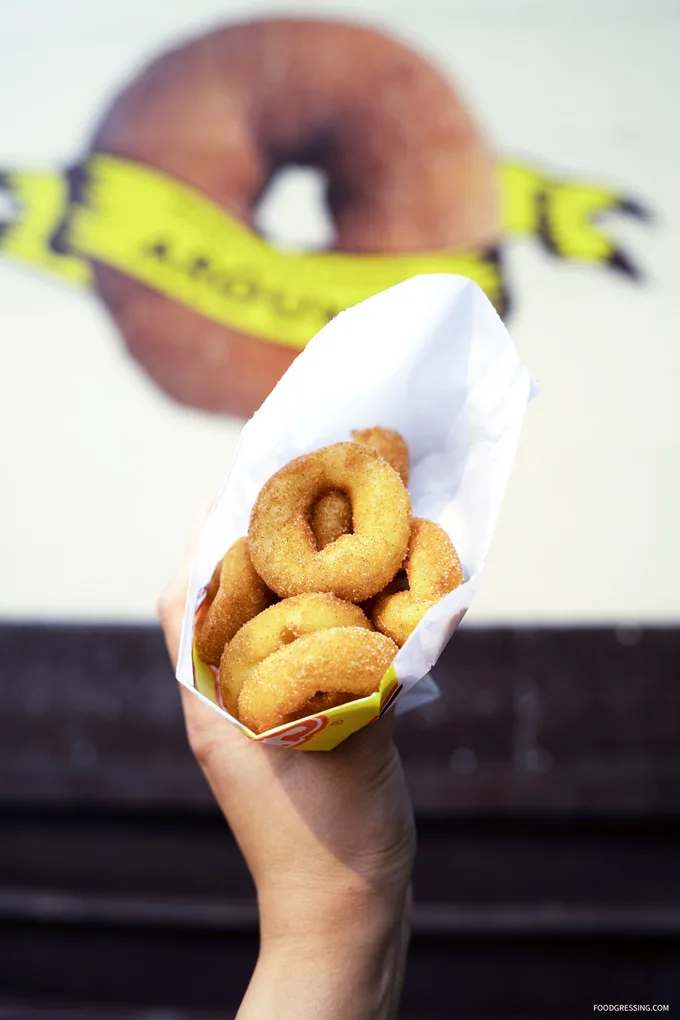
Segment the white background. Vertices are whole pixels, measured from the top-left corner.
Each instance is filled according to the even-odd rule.
[[[98,116],[120,84],[155,52],[217,24],[267,11],[355,16],[393,30],[437,61],[463,89],[499,155],[532,158],[547,168],[611,184],[651,205],[658,215],[652,227],[614,219],[611,228],[644,268],[648,281],[641,287],[603,271],[554,261],[530,242],[514,243],[508,255],[516,311],[510,328],[520,353],[543,384],[541,396],[529,410],[524,436],[482,585],[469,619],[475,622],[677,621],[680,616],[680,290],[677,283],[680,263],[680,3],[591,0],[450,0],[446,2],[240,3],[229,0],[119,0],[108,6],[77,0],[5,0],[0,7],[0,166],[50,167],[79,156]],[[81,295],[0,259],[0,616],[22,618],[147,620],[153,616],[157,593],[171,572],[196,511],[222,481],[238,437],[239,423],[187,410],[169,402],[122,351],[115,329],[94,298]],[[266,221],[284,236],[292,222],[300,236],[323,237],[324,229],[304,181],[292,180],[273,203]]]

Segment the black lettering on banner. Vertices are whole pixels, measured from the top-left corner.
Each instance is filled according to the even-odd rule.
[[[217,266],[206,256],[196,256],[184,270],[186,274],[190,279],[203,282],[216,292],[243,301],[253,301],[258,299],[259,291],[255,283],[241,279],[233,279],[225,274],[221,267]]]
[[[301,318],[311,316],[323,324],[329,321],[338,314],[339,309],[329,309],[304,298],[298,299],[294,308],[290,302],[286,307],[287,296],[279,292],[270,292],[267,296],[275,312],[290,318]]]
[[[259,290],[254,283],[243,280],[232,280],[227,278],[223,282],[221,290],[226,293],[231,297],[244,301],[255,301],[259,298],[260,294]]]
[[[194,279],[199,278],[205,274],[211,267],[210,260],[202,256],[199,256],[193,260],[189,268],[188,273],[189,276]]]
[[[145,254],[154,258],[160,262],[165,262],[169,261],[169,245],[163,241],[157,241],[145,248]]]
[[[298,317],[305,313],[309,307],[309,303],[303,299],[295,299],[295,305],[293,308],[290,299],[280,292],[270,292],[269,297],[270,302],[275,311],[282,315],[294,317]]]

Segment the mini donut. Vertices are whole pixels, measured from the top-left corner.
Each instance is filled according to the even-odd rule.
[[[322,549],[342,535],[352,532],[351,504],[342,492],[330,492],[321,497],[312,509],[310,523],[318,548]],[[352,440],[367,446],[389,463],[400,475],[406,486],[408,482],[410,462],[408,446],[402,436],[396,431],[377,426],[363,430],[352,430]]]
[[[269,656],[252,669],[243,683],[238,700],[238,714],[241,721],[252,731],[258,734],[315,711],[323,704],[325,708],[367,696],[378,690],[381,680],[397,652],[396,644],[383,634],[351,626],[320,630],[299,639]]]
[[[337,491],[331,491],[320,497],[311,509],[310,524],[315,540],[318,549],[323,549],[332,542],[336,541],[341,535],[348,534],[352,531],[352,516],[351,503],[344,493]]]
[[[310,698],[302,708],[297,712],[290,715],[287,721],[293,721],[296,719],[325,712],[332,708],[356,699],[356,695],[350,692],[317,692],[314,696]]]
[[[410,458],[408,445],[399,432],[380,426],[375,426],[362,430],[353,430],[351,434],[353,441],[367,446],[389,463],[400,476],[405,485],[409,484]]]
[[[387,595],[409,590],[409,585],[407,576],[405,571],[402,567],[391,581],[387,584],[383,590],[367,600],[361,603],[361,607],[365,614],[371,619],[374,610],[379,600],[383,599]]]
[[[345,441],[296,458],[272,476],[259,493],[251,514],[248,534],[253,565],[268,587],[284,598],[307,592],[329,592],[349,601],[360,602],[377,593],[392,579],[403,562],[408,547],[411,520],[410,499],[402,480],[390,465],[360,444]],[[322,549],[318,549],[309,522],[311,509],[320,496],[330,491],[342,491],[349,497],[352,509],[353,532],[342,536]]]
[[[243,684],[255,666],[288,644],[304,636],[325,628],[353,627],[371,631],[372,625],[361,609],[357,606],[328,594],[311,593],[284,600],[270,607],[243,625],[225,648],[219,663],[219,680],[223,703],[231,714],[236,715],[239,694]]]
[[[225,646],[245,623],[260,613],[270,604],[274,597],[253,567],[247,537],[241,537],[233,544],[216,567],[206,590],[205,598],[199,610],[195,630],[195,643],[199,657],[208,664],[218,666]]]
[[[460,94],[427,59],[381,32],[351,23],[276,17],[224,26],[160,55],[142,69],[115,98],[97,128],[90,150],[143,163],[195,188],[252,229],[257,205],[274,175],[285,165],[316,166],[327,176],[329,210],[334,222],[334,251],[361,254],[391,254],[495,248],[501,237],[496,165],[491,152]],[[93,261],[96,289],[114,318],[133,356],[164,390],[179,401],[210,411],[248,416],[254,412],[299,352],[213,322],[113,267]],[[264,289],[258,299],[285,308],[286,293]]]
[[[389,590],[379,596],[372,607],[371,618],[377,629],[388,636],[399,646],[403,645],[431,607],[447,594],[463,583],[464,578],[461,564],[453,544],[444,530],[438,524],[423,518],[415,518],[412,523],[408,554],[404,564],[410,590],[396,592]]]

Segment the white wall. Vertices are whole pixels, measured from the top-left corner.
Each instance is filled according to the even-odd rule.
[[[315,11],[362,16],[397,31],[439,61],[462,86],[499,154],[532,156],[548,168],[615,184],[646,201],[659,213],[652,227],[616,221],[612,228],[636,254],[649,279],[640,287],[600,270],[555,262],[530,243],[515,243],[510,250],[510,276],[517,309],[510,328],[521,353],[544,386],[530,413],[484,581],[471,617],[476,622],[676,620],[680,617],[680,362],[678,265],[680,253],[680,66],[680,6],[675,2],[587,0],[382,2],[236,4],[226,0],[119,0],[109,7],[78,0],[5,0],[0,10],[0,165],[52,166],[78,156],[98,113],[121,79],[166,44],[215,24],[260,11]],[[149,619],[197,508],[220,483],[235,445],[240,425],[172,405],[125,355],[114,329],[96,301],[0,259],[0,475],[2,487],[0,542],[0,615],[5,617]],[[291,208],[271,210],[273,221],[291,219]]]

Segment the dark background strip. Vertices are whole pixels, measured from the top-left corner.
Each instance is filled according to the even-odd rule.
[[[443,698],[398,720],[398,738],[418,816],[419,846],[414,881],[413,935],[401,1013],[402,1020],[477,1020],[574,1018],[593,1015],[593,1003],[669,1003],[671,1015],[680,1001],[680,630],[463,630],[455,637],[435,672]],[[257,953],[256,911],[251,883],[240,855],[187,749],[175,684],[155,627],[53,627],[5,624],[0,636],[0,1020],[214,1020],[234,1015]]]

